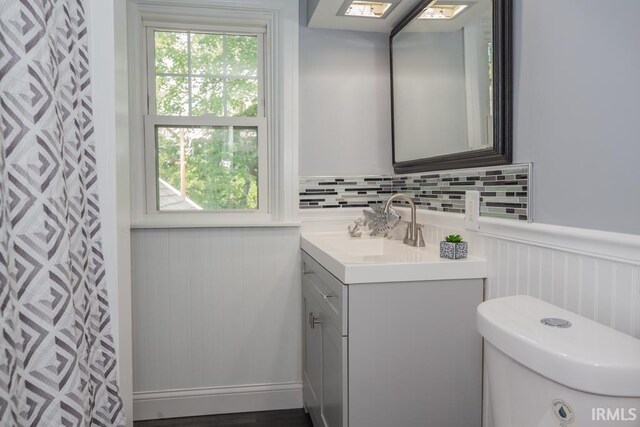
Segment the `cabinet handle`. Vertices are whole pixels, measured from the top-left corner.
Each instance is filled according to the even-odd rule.
[[[315,325],[320,324],[323,322],[318,319],[320,318],[315,317],[313,313],[311,312],[309,315],[309,325],[311,329],[315,329]]]
[[[319,291],[321,295],[325,300],[330,298],[334,298],[338,296],[335,294],[325,294],[320,291]]]

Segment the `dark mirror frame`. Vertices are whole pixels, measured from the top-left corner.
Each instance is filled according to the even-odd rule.
[[[482,149],[400,162],[396,161],[395,148],[393,75],[393,58],[392,45],[393,37],[412,21],[426,7],[435,0],[423,0],[391,32],[389,42],[391,77],[392,151],[394,172],[399,174],[500,165],[512,163],[513,140],[512,121],[513,76],[512,59],[512,0],[493,0],[493,90],[494,108],[493,115],[494,135],[493,148]]]

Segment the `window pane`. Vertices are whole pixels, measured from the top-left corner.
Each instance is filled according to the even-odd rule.
[[[198,116],[206,114],[211,114],[217,117],[224,117],[224,80],[220,78],[212,78],[194,77],[192,80],[192,116]]]
[[[156,76],[156,90],[157,114],[161,115],[178,116],[189,116],[189,92],[188,77]]]
[[[227,74],[231,75],[253,77],[257,76],[258,61],[257,52],[257,36],[242,36],[226,35],[227,67]]]
[[[155,31],[155,51],[156,73],[188,74],[188,33],[171,32],[161,31]]]
[[[211,115],[217,117],[257,117],[258,113],[259,88],[258,81],[258,35],[243,35],[165,31],[155,31],[156,93],[156,113],[160,115],[179,116],[194,116]]]
[[[192,33],[191,38],[192,72],[195,75],[219,75],[224,74],[224,36],[220,34]]]
[[[230,79],[226,81],[227,104],[227,116],[234,117],[256,117],[258,105],[258,82],[254,79]]]
[[[160,211],[199,210],[224,210],[231,209],[254,210],[258,208],[258,127],[171,127],[159,126],[156,130],[158,161],[158,207]]]

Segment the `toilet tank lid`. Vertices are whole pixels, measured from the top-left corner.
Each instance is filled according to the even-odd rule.
[[[477,323],[479,332],[490,343],[508,356],[541,375],[568,387],[585,392],[611,396],[640,397],[640,340],[596,322],[543,301],[529,296],[515,296],[489,300],[479,305],[477,311]],[[566,319],[571,323],[571,327],[563,328],[544,325],[540,320],[546,318]]]

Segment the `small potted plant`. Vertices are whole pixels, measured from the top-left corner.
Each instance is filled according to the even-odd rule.
[[[468,246],[466,241],[465,243],[461,236],[452,234],[445,237],[445,240],[440,242],[440,257],[448,259],[462,259],[467,257]]]

